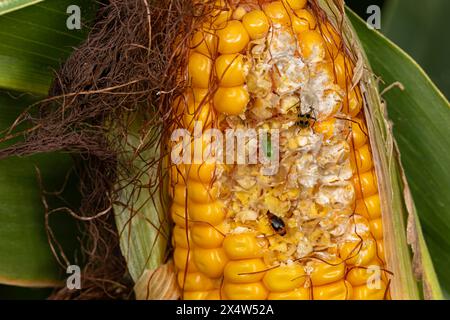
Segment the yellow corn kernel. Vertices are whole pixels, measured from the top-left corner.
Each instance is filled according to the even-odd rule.
[[[221,300],[221,297],[220,290],[216,289],[217,290],[212,290],[208,292],[208,294],[205,299],[206,300]]]
[[[202,248],[217,248],[221,246],[225,237],[223,233],[221,233],[220,226],[214,227],[208,224],[204,223],[194,223],[191,227],[191,237],[195,245]]]
[[[238,86],[234,87],[220,87],[216,92],[214,96],[214,106],[217,111],[223,113],[227,115],[238,115],[244,112],[249,101],[249,95],[247,91],[244,86]]]
[[[191,48],[197,52],[207,56],[211,58],[214,57],[217,51],[218,41],[217,43],[217,38],[212,30],[198,30],[193,36],[191,42]]]
[[[212,17],[213,25],[217,27],[221,27],[227,22],[231,19],[232,13],[232,9],[231,11],[226,0],[217,0],[215,3],[215,7],[218,10],[214,10],[211,15]]]
[[[174,186],[169,188],[173,202],[181,206],[185,206],[186,202],[186,186],[182,184],[175,184]]]
[[[384,241],[382,240],[377,240],[377,257],[383,261],[386,261],[385,254]]]
[[[218,51],[222,54],[229,54],[238,53],[242,51],[246,48],[249,41],[249,36],[246,30],[241,22],[236,20],[231,20],[226,23],[226,26],[217,30],[217,34],[219,41],[218,47]]]
[[[313,300],[350,300],[352,297],[352,287],[350,283],[344,280],[339,281],[335,282],[325,285],[321,286],[313,286]]]
[[[240,234],[230,234],[225,237],[223,245],[225,251],[229,259],[237,260],[244,259],[257,258],[262,256],[263,252],[262,247],[253,233],[242,233]]]
[[[184,100],[185,98],[184,104],[187,105],[187,103],[202,104],[203,104],[208,101],[206,101],[209,90],[204,88],[201,88],[191,87],[186,89],[185,96]]]
[[[215,69],[217,77],[218,77],[220,86],[225,87],[233,87],[243,85],[245,81],[244,63],[243,54],[223,54],[218,57],[215,62]]]
[[[202,203],[214,202],[218,196],[218,190],[216,186],[211,186],[210,184],[206,184],[195,180],[188,180],[187,187],[188,195],[189,199],[193,201],[193,202]]]
[[[382,220],[383,219],[379,218],[370,221],[370,229],[375,239],[380,240],[378,239],[383,239],[383,231]]]
[[[210,291],[184,291],[183,294],[183,300],[205,300],[207,297]]]
[[[222,248],[209,249],[205,249],[197,247],[193,250],[193,258],[198,270],[202,272],[209,277],[214,278],[220,277],[223,273],[224,268],[228,260],[224,251]]]
[[[291,9],[292,10],[297,10],[302,9],[306,6],[307,2],[307,0],[283,0],[283,1],[287,8]]]
[[[288,266],[282,266],[274,268],[268,271],[264,277],[263,282],[268,290],[272,292],[282,292],[291,291],[301,286],[305,283],[306,277],[303,267],[298,264],[293,264]]]
[[[361,147],[360,148],[355,150],[353,154],[350,156],[350,160],[354,162],[352,164],[353,168],[358,168],[358,171],[353,170],[355,171],[353,172],[357,172],[360,174],[366,172],[373,168],[372,153],[368,144],[366,144]],[[355,165],[356,162],[356,167]]]
[[[263,300],[267,298],[268,292],[267,290],[261,282],[250,283],[244,284],[237,284],[225,282],[223,286],[223,292],[226,299],[235,300]]]
[[[242,19],[242,22],[251,39],[253,40],[262,38],[266,36],[269,30],[270,26],[269,21],[267,17],[263,11],[259,10],[253,10],[244,15]]]
[[[346,279],[348,281],[354,286],[360,286],[365,285],[374,279],[381,279],[382,273],[381,267],[375,258],[372,262],[368,263],[368,266],[364,267],[353,267],[347,272]]]
[[[353,295],[352,299],[355,300],[382,300],[385,298],[387,289],[386,283],[382,280],[378,280],[378,284],[373,285],[365,285],[354,287],[353,288]]]
[[[376,219],[380,218],[381,216],[380,199],[378,194],[377,194],[361,199],[356,200],[356,204],[355,213],[362,215],[369,219],[369,220]]]
[[[174,223],[182,227],[186,227],[186,211],[185,207],[175,203],[173,204],[172,205],[170,211],[171,217]]]
[[[300,10],[296,10],[291,16],[292,24],[292,28],[294,32],[298,34],[302,32],[310,30],[314,30],[316,27],[316,21],[315,17],[307,10],[304,9]]]
[[[228,262],[224,270],[224,277],[225,281],[232,283],[251,283],[260,281],[265,275],[266,266],[262,259],[247,259],[243,260],[232,261]]]
[[[188,231],[185,229],[177,225],[175,225],[175,226],[173,229],[173,236],[177,247],[179,246],[183,248],[189,248],[189,238]]]
[[[201,291],[205,290],[205,291],[209,290],[213,288],[213,281],[203,274],[199,272],[188,273],[180,272],[178,274],[178,281],[179,287],[183,289],[183,291]]]
[[[336,78],[337,84],[343,89],[344,89],[351,85],[351,71],[352,71],[348,57],[341,53],[339,53],[333,61],[334,71]]]
[[[188,210],[189,216],[192,222],[205,222],[210,224],[214,226],[220,224],[224,219],[226,215],[223,205],[222,201],[217,201],[209,203],[197,203],[190,201],[188,203]]]
[[[355,190],[356,198],[359,199],[368,197],[373,195],[378,192],[378,187],[376,177],[374,170],[371,170],[364,173],[354,175],[353,180]]]
[[[298,37],[302,56],[307,60],[313,62],[319,62],[325,59],[325,45],[322,36],[316,31],[309,30],[300,33]]]
[[[329,118],[329,119],[315,123],[313,127],[315,132],[323,134],[323,135],[325,139],[329,139],[333,137],[335,132],[336,119],[334,118]]]
[[[297,288],[291,291],[283,292],[273,292],[269,293],[268,300],[310,300],[311,298],[311,289],[309,288],[305,288],[301,287],[303,288]]]
[[[338,258],[332,260],[326,261],[314,260],[309,264],[313,269],[310,275],[311,282],[315,286],[320,286],[334,282],[344,278],[345,274],[345,262]]]
[[[281,1],[274,1],[272,2],[267,4],[263,6],[263,9],[265,13],[269,19],[273,24],[282,25],[289,25],[290,23],[290,18],[288,13],[284,5]]]
[[[351,126],[352,130],[351,141],[355,149],[357,149],[366,144],[368,140],[368,133],[367,128],[363,120],[364,119],[357,118],[353,118]]]
[[[179,247],[176,247],[174,251],[173,258],[174,256],[174,263],[176,267],[176,268],[181,271],[178,273],[183,273],[187,265],[187,271],[190,272],[197,272],[198,270],[194,262],[193,257],[193,249],[188,250],[188,249],[183,248]]]
[[[362,108],[362,99],[361,92],[359,88],[360,87],[356,87],[352,90],[348,90],[348,94],[346,98],[344,98],[343,103],[343,111],[352,117],[354,117],[358,115]]]
[[[342,244],[339,249],[340,257],[349,265],[363,266],[367,266],[376,256],[376,241],[371,238],[361,240],[357,241],[348,241]]]
[[[191,103],[193,104],[187,103],[188,110],[184,114],[183,122],[186,129],[193,131],[196,120],[199,126],[200,125],[202,129],[210,128],[213,120],[213,112],[211,107],[209,103],[203,104],[197,104]]]
[[[341,45],[342,44],[340,35],[336,32],[335,28],[329,23],[328,22],[320,26],[320,32],[324,38],[327,49],[327,55],[332,58],[332,59],[336,57],[340,51]]]
[[[211,78],[212,64],[212,60],[206,56],[200,53],[196,52],[192,52],[189,58],[188,66],[188,70],[189,76],[192,86],[202,88],[208,88]]]
[[[215,175],[216,165],[215,163],[211,163],[205,162],[200,164],[196,164],[186,165],[186,170],[188,173],[189,179],[193,179],[199,181],[203,183],[209,184],[213,179]]]
[[[366,219],[370,219],[370,218],[367,207],[365,206],[364,199],[357,199],[355,203],[354,209],[354,213],[361,216],[365,217]]]

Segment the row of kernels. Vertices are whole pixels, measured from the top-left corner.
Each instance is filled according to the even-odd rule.
[[[220,287],[220,280],[227,258],[221,246],[224,237],[222,232],[225,212],[222,202],[218,200],[218,189],[213,185],[216,169],[216,164],[207,162],[199,164],[180,165],[181,169],[170,177],[174,186],[171,214],[175,224],[173,235],[173,239],[175,243],[174,261],[178,271],[178,279],[179,285],[183,290],[183,299],[205,299]],[[224,70],[230,71],[230,74],[222,72],[222,85],[233,85],[233,81],[243,81],[234,79],[242,68],[242,64],[239,58],[231,60],[222,58],[214,63],[216,52],[223,50],[224,44],[218,37],[219,31],[206,27],[193,34],[191,41],[191,51],[188,63],[188,76],[192,89],[187,89],[185,93],[183,124],[186,129],[193,130],[194,121],[201,121],[202,130],[212,126],[213,116],[213,110],[208,97],[214,75],[213,68],[219,73]],[[218,10],[211,25],[217,26],[229,20],[230,14],[229,10]],[[225,1],[217,1],[216,6],[225,6]],[[177,183],[179,179],[182,174],[182,183]],[[231,64],[230,68],[226,69],[226,63]],[[174,185],[173,176],[177,178]]]
[[[360,212],[369,219],[370,229],[373,236],[376,239],[378,248],[383,246],[381,241],[383,240],[383,229],[377,179],[373,167],[373,159],[369,144],[368,143],[362,144],[362,140],[367,142],[367,134],[362,131],[367,130],[365,126],[362,125],[362,121],[357,121],[356,125],[352,125],[353,135],[353,144],[356,150],[352,156],[354,172],[356,172],[354,182],[357,197],[356,204],[356,213]],[[381,255],[384,261],[384,251],[382,247],[380,251],[378,254]]]
[[[297,288],[291,291],[283,292],[271,292],[268,297],[269,300],[312,300],[310,299],[319,300],[348,300],[352,299],[353,295],[353,290],[352,286],[348,281],[344,280],[340,280],[338,281],[321,286],[314,286],[311,288],[303,287]]]
[[[303,286],[308,278],[312,283],[316,298],[349,299],[351,295],[346,288],[350,286],[341,280],[345,277],[345,263],[339,259],[327,262],[313,261],[308,266],[313,269],[310,275],[306,274],[303,266],[297,263],[270,268],[266,267],[262,259],[262,248],[254,234],[249,233],[231,234],[224,240],[224,249],[230,259],[236,259],[227,263],[224,272],[224,287],[228,288],[227,298],[257,298],[268,295],[267,299],[277,299],[289,297],[296,299],[311,299],[310,289]],[[239,289],[237,293],[233,289],[237,291],[238,287],[231,284],[245,284],[245,289]]]
[[[267,289],[262,282],[247,283],[243,284],[224,283],[222,289],[223,293],[222,298],[234,300],[261,300],[265,299],[274,300],[326,300],[379,300],[385,298],[387,287],[386,282],[382,280],[378,286],[370,287],[366,285],[354,286],[347,280],[340,280],[321,286],[314,286],[311,288],[303,287],[299,287],[289,291],[279,292],[272,292]]]
[[[379,287],[369,287],[365,285],[357,286],[353,286],[349,281],[343,280],[342,280],[322,286],[309,288],[301,287],[289,291],[281,292],[271,292],[260,282],[242,284],[224,283],[221,290],[218,289],[206,290],[202,288],[198,291],[188,291],[183,293],[183,299],[188,300],[217,300],[221,299],[240,300],[262,300],[266,299],[271,300],[348,300],[379,300],[385,297],[387,287],[385,282],[381,281]],[[203,286],[209,283],[202,283]],[[197,288],[192,285],[191,288]]]
[[[218,50],[221,55],[213,62],[212,57],[195,50],[205,51],[204,47],[197,46],[191,54],[189,58],[188,71],[190,81],[192,86],[207,89],[214,80],[212,71],[214,70],[220,86],[214,94],[213,102],[215,110],[227,114],[239,114],[243,112],[249,100],[249,96],[247,91],[244,86],[245,79],[244,60],[243,56],[239,53],[248,45],[248,34],[240,21],[230,21],[224,28],[217,31],[218,43]]]
[[[277,299],[285,297],[290,297],[294,299],[310,299],[312,294],[314,299],[350,299],[352,296],[352,289],[348,282],[338,279],[343,279],[345,270],[345,264],[341,261],[320,262],[322,261],[313,262],[313,271],[310,277],[313,287],[312,291],[308,288],[303,287],[306,277],[303,267],[297,264],[289,266],[284,266],[266,270],[262,259],[249,259],[229,262],[224,269],[224,280],[222,297],[229,299]],[[369,295],[373,298],[382,295],[383,290],[371,290],[362,286],[360,282],[356,282],[357,293],[353,298],[363,297],[370,298]],[[192,282],[192,278],[198,282],[199,287],[207,290],[211,288],[211,283],[204,277],[193,269],[194,274],[190,275],[188,280]],[[207,265],[218,271],[216,274],[211,274],[213,277],[220,274],[221,271],[215,267],[215,264],[208,260]],[[195,299],[195,294],[187,294],[185,298]],[[206,290],[205,293],[196,295],[197,298],[204,297],[208,294]],[[200,289],[191,285],[187,288],[194,290]],[[205,252],[201,252],[200,256],[205,256]],[[176,252],[175,258],[178,256]]]

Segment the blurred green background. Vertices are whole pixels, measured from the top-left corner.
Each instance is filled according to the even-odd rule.
[[[447,33],[450,29],[450,0],[345,0],[348,6],[354,10],[358,15],[364,19],[368,19],[367,8],[371,5],[378,5],[381,9],[381,32],[412,56],[424,69],[443,93],[449,98],[450,94],[450,44],[449,37]]]

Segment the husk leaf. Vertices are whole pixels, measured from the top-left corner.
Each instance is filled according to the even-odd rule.
[[[159,160],[161,144],[153,143],[151,147],[142,151],[141,147],[147,144],[151,138],[158,134],[158,128],[142,128],[142,121],[138,117],[133,122],[131,128],[126,137],[126,149],[119,160],[124,164],[130,163],[128,171],[118,170],[122,176],[118,178],[118,199],[114,205],[115,218],[120,238],[121,251],[127,263],[129,273],[136,283],[143,275],[144,271],[148,269],[152,270],[157,268],[165,262],[170,226],[166,213],[167,192],[164,192],[165,186],[161,185],[161,180],[156,178],[159,170],[157,166],[149,164]],[[146,130],[148,134],[141,134]]]
[[[137,300],[175,300],[179,299],[180,295],[173,263],[172,261],[168,262],[155,269],[150,270],[146,269],[135,285],[134,289],[135,295]]]

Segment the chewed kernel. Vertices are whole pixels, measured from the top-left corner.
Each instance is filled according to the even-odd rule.
[[[197,52],[193,52],[189,58],[188,69],[190,79],[194,87],[204,88],[208,88],[211,78],[212,60],[205,55]]]
[[[307,60],[315,62],[319,62],[325,60],[325,45],[322,36],[316,31],[309,30],[302,32],[298,35],[299,40],[299,44],[301,49],[301,53],[303,57]]]

